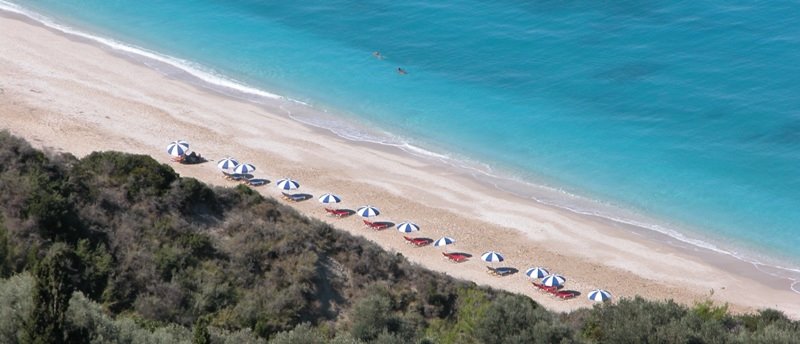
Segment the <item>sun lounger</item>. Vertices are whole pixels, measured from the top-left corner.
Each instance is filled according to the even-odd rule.
[[[404,236],[404,238],[408,244],[411,244],[420,247],[428,245],[432,242],[432,240],[428,238],[413,238],[406,236]]]
[[[538,289],[538,290],[549,293],[554,293],[558,291],[558,287],[554,287],[546,286],[542,284],[534,282],[531,283]]]
[[[368,227],[374,230],[382,230],[387,228],[391,226],[391,224],[386,222],[372,222],[367,220],[363,220],[364,224]]]
[[[466,255],[455,253],[447,253],[443,252],[443,255],[449,260],[453,262],[460,263],[468,260],[468,258]]]
[[[557,291],[552,294],[556,297],[563,300],[566,300],[574,298],[578,295],[575,291]]]
[[[354,212],[352,210],[346,209],[339,209],[325,208],[325,211],[329,214],[327,215],[333,216],[339,218],[346,217],[352,215]]]
[[[501,277],[510,275],[514,273],[515,269],[508,267],[501,267],[495,268],[487,266],[487,273],[497,276]]]
[[[225,179],[233,181],[245,181],[251,177],[251,176],[245,174],[229,173],[223,172],[224,176]]]
[[[303,201],[307,199],[309,195],[303,194],[290,194],[283,192],[282,193],[282,198],[289,201],[296,202]]]
[[[251,186],[261,186],[266,184],[269,182],[265,179],[254,179],[250,178],[252,179],[246,179],[246,183]]]

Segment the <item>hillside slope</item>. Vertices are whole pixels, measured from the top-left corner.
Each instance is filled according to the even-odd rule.
[[[211,188],[191,178],[181,178],[171,168],[145,156],[101,151],[79,159],[69,155],[46,154],[5,132],[0,132],[0,262],[0,342],[242,343],[247,342],[296,343],[334,342],[345,343],[411,343],[415,342],[456,343],[664,342],[792,342],[800,332],[800,325],[769,309],[753,315],[728,315],[725,307],[704,303],[689,309],[674,303],[629,299],[567,314],[552,314],[527,297],[484,288],[412,265],[400,255],[383,251],[375,244],[305,217],[274,200],[264,198],[243,185],[235,188]]]

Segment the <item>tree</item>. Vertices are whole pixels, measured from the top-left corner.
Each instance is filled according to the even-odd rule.
[[[356,338],[365,341],[369,341],[375,339],[383,332],[387,329],[394,318],[392,310],[392,301],[389,296],[382,293],[376,293],[368,296],[356,304],[353,308],[351,316],[353,323],[350,332]]]
[[[193,333],[193,339],[192,344],[211,344],[211,338],[208,329],[208,321],[205,317],[201,317],[196,320]]]
[[[34,271],[33,308],[25,330],[26,343],[65,343],[65,318],[70,299],[75,289],[75,281],[78,271],[77,267],[78,259],[74,252],[66,244],[56,243],[50,249],[46,257],[38,263]]]
[[[0,343],[16,343],[21,342],[24,338],[24,325],[32,308],[32,300],[31,293],[34,282],[32,276],[28,273],[23,273],[4,280],[0,279]]]
[[[9,260],[11,259],[11,253],[9,248],[8,231],[4,226],[2,214],[0,214],[0,278],[9,276],[11,272]]]

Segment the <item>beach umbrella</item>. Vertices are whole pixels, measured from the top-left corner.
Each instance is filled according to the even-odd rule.
[[[548,275],[549,273],[545,268],[539,267],[533,267],[526,270],[526,275],[531,278],[534,279],[539,279],[544,277]]]
[[[492,251],[488,251],[481,256],[481,258],[483,261],[492,263],[505,261],[504,260],[504,258],[500,253]]]
[[[324,204],[328,204],[337,203],[341,202],[341,198],[338,196],[334,194],[327,193],[319,197],[319,202]]]
[[[371,217],[379,215],[380,213],[379,209],[375,207],[367,205],[368,206],[363,206],[359,208],[358,207],[357,214],[359,215],[366,218],[367,217]]]
[[[447,245],[454,244],[455,242],[456,241],[452,238],[448,237],[443,237],[435,241],[433,245],[436,247],[446,246]]]
[[[557,287],[562,285],[566,280],[563,276],[556,274],[552,274],[547,276],[542,279],[542,284],[549,287]]]
[[[252,165],[248,163],[243,163],[236,166],[233,171],[238,174],[248,174],[256,170],[255,166]]]
[[[170,143],[167,147],[167,151],[170,155],[178,157],[182,156],[188,152],[189,148],[189,142],[182,140],[178,140]]]
[[[398,231],[406,233],[409,233],[415,231],[419,231],[419,226],[414,223],[410,222],[402,222],[396,226]]]
[[[588,298],[589,300],[597,302],[603,302],[611,299],[611,294],[607,291],[601,289],[597,289],[590,292],[589,291]]]
[[[231,157],[227,157],[225,158],[220,160],[217,165],[219,169],[224,170],[232,170],[239,165],[238,161]]]
[[[276,185],[277,185],[277,187],[283,190],[294,190],[300,187],[299,183],[298,182],[294,180],[289,178],[285,178],[278,181]]]

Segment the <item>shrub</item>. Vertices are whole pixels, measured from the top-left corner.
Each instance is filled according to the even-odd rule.
[[[357,303],[354,307],[351,314],[352,322],[350,333],[356,338],[365,341],[370,341],[376,339],[380,334],[389,329],[390,326],[396,326],[398,321],[393,315],[392,301],[385,291],[376,290],[377,292],[368,296]]]
[[[149,156],[128,154],[117,152],[93,152],[79,161],[73,168],[70,178],[70,182],[80,187],[91,198],[98,196],[101,188],[106,189],[112,188],[122,190],[128,201],[134,201],[141,198],[162,196],[168,189],[171,183],[178,179],[177,175],[169,166],[160,164]]]
[[[552,315],[533,302],[530,298],[518,295],[501,295],[491,303],[481,318],[477,320],[474,331],[476,338],[480,341],[486,343],[558,343],[570,338],[570,331],[564,327],[554,324]]]
[[[75,293],[71,299],[67,319],[74,334],[84,341],[94,343],[126,343],[135,344],[162,343],[166,344],[173,343],[189,343],[192,337],[190,331],[183,327],[172,324],[164,326],[142,326],[132,319],[127,317],[121,317],[114,319],[105,313],[101,306],[91,301],[80,293]]]
[[[28,316],[33,310],[33,301],[31,293],[34,282],[32,276],[27,273],[23,273],[4,280],[0,280],[0,343],[15,343],[22,342],[24,338],[23,326]]]
[[[712,300],[708,299],[701,302],[696,303],[692,310],[695,314],[703,320],[708,321],[712,320],[716,321],[720,321],[725,320],[728,316],[728,305],[726,304],[719,306],[714,305]]]

